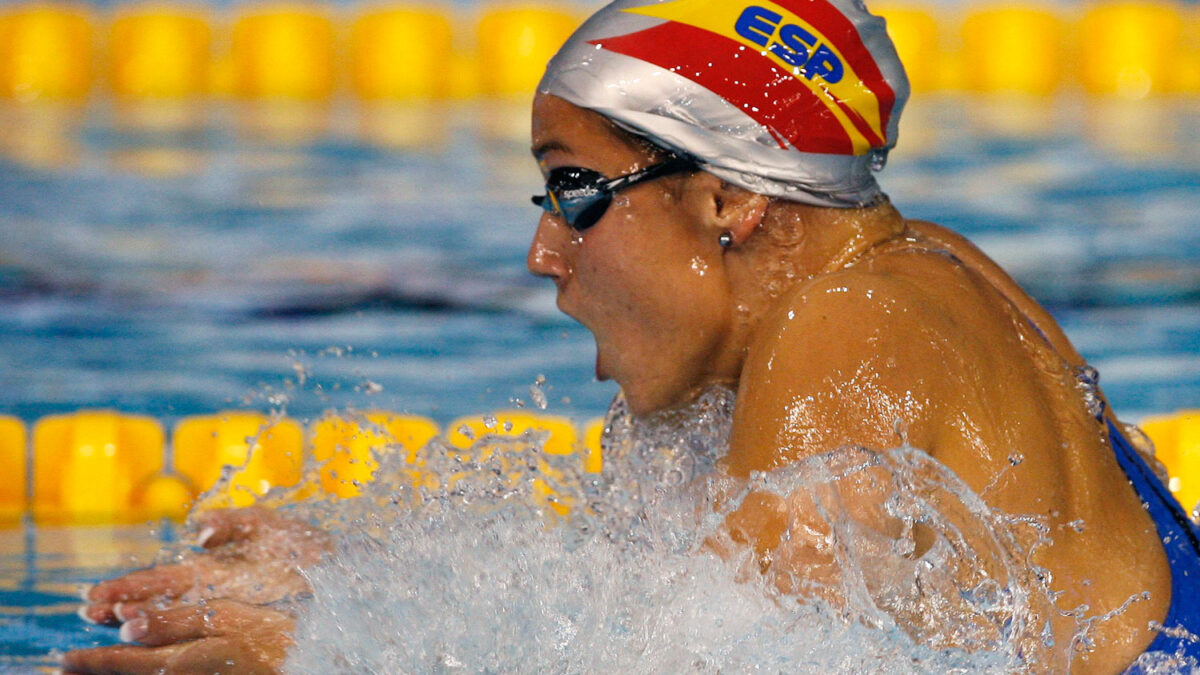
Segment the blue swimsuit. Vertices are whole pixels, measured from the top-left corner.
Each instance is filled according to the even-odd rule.
[[[1191,522],[1179,504],[1119,430],[1109,421],[1109,436],[1118,462],[1126,474],[1155,524],[1170,566],[1172,578],[1172,596],[1168,612],[1163,624],[1166,631],[1160,632],[1148,648],[1146,652],[1164,652],[1200,660],[1200,529]],[[1182,628],[1197,637],[1178,634],[1177,628]]]

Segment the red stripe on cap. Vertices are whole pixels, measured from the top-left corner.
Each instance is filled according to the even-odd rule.
[[[808,22],[835,46],[866,87],[874,93],[879,105],[879,115],[882,130],[886,134],[890,118],[895,102],[895,93],[882,74],[874,57],[865,46],[853,22],[834,6],[824,0],[773,0],[779,5]],[[842,105],[860,129],[870,129],[865,123],[857,124],[862,116]],[[878,135],[867,132],[866,137],[872,140],[872,145],[882,145],[882,138],[878,144],[874,140]]]
[[[682,23],[668,22],[637,32],[590,42],[605,49],[651,63],[695,82],[734,105],[742,112],[767,128],[778,141],[781,136],[802,152],[853,155],[853,144],[847,133],[825,102],[798,78],[776,66],[773,61],[729,38]],[[861,120],[861,116],[854,114],[850,119]]]
[[[855,127],[865,138],[871,147],[882,147],[885,141],[871,127],[870,123],[867,122],[858,111],[843,101],[835,98],[834,102],[844,113]],[[886,117],[882,117],[882,123],[886,125]],[[886,134],[886,126],[883,127]]]

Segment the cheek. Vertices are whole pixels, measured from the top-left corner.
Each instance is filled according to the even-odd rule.
[[[582,247],[576,260],[576,278],[587,300],[594,303],[595,318],[604,321],[611,330],[649,332],[643,339],[656,337],[666,339],[681,331],[709,331],[706,324],[722,315],[722,305],[727,304],[720,260],[712,260],[689,241],[664,237],[640,237],[631,231],[630,236],[619,241],[589,241]]]
[[[614,255],[599,254],[594,247],[584,246],[574,260],[574,279],[577,295],[576,301],[584,304],[585,324],[591,318],[598,328],[611,327],[613,323],[621,324],[634,323],[644,320],[646,312],[645,301],[653,288],[647,288],[647,279],[637,261],[618,252]]]

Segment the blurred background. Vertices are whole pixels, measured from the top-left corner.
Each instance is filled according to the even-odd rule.
[[[598,3],[514,5],[460,1],[436,4],[199,2],[0,3],[0,412],[25,428],[50,415],[102,408],[152,418],[168,430],[183,418],[232,409],[278,411],[308,423],[332,408],[381,409],[427,416],[438,423],[546,398],[549,412],[581,421],[601,415],[616,389],[592,380],[593,346],[587,332],[555,311],[552,285],[527,275],[523,258],[539,212],[527,200],[543,187],[527,149],[528,102],[548,56]],[[882,183],[904,215],[949,225],[975,240],[1050,308],[1095,367],[1117,411],[1134,420],[1200,406],[1200,12],[1195,4],[1151,0],[1077,3],[955,2],[871,5],[887,18],[915,90]]]
[[[77,527],[180,515],[227,465],[243,466],[214,498],[245,504],[272,486],[297,484],[306,457],[324,462],[303,489],[346,497],[372,476],[372,453],[385,445],[418,446],[440,429],[461,446],[483,430],[548,428],[547,453],[597,447],[597,424],[616,388],[593,380],[593,343],[586,331],[556,311],[552,284],[528,276],[523,259],[539,213],[527,199],[544,187],[528,151],[528,104],[546,60],[596,3],[575,4],[199,2],[0,2],[0,672],[44,672],[55,665],[47,650],[115,642],[115,630],[83,627],[75,615],[75,586],[148,561],[173,529]],[[879,5],[908,70],[914,91],[881,183],[904,215],[939,222],[972,238],[1049,308],[1092,364],[1119,415],[1143,423],[1172,469],[1171,489],[1190,509],[1200,493],[1200,7],[1168,0],[1057,2],[962,0]]]

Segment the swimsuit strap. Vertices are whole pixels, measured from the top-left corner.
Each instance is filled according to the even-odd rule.
[[[1200,532],[1187,516],[1178,502],[1114,424],[1108,420],[1108,434],[1117,460],[1155,524],[1170,566],[1172,582],[1171,588],[1172,596],[1163,626],[1167,630],[1159,632],[1146,652],[1163,652],[1200,659],[1200,639],[1171,630],[1182,628],[1196,636],[1200,636]],[[1141,668],[1135,667],[1126,672],[1133,673],[1142,672]]]

